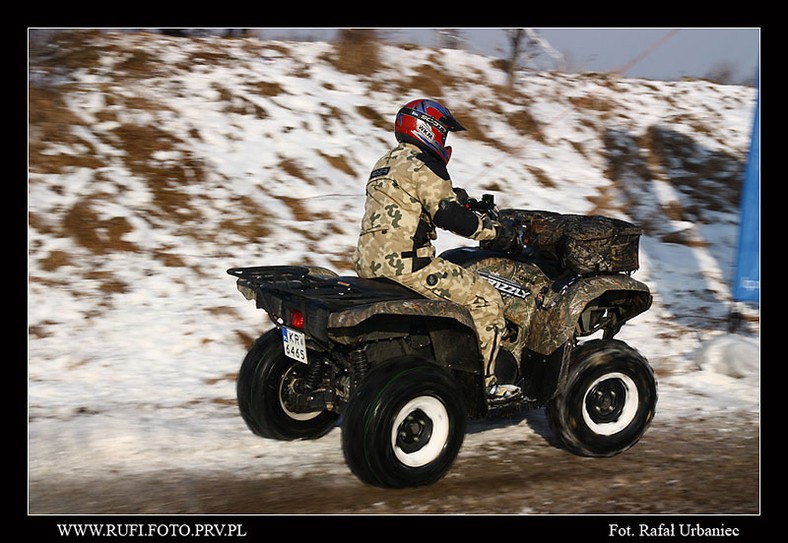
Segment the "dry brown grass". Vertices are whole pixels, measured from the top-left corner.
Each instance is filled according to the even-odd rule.
[[[548,188],[554,188],[556,185],[554,181],[541,169],[537,167],[533,166],[528,166],[527,168],[530,174],[534,176],[537,182],[542,186]]]
[[[212,88],[218,92],[220,99],[223,105],[223,111],[235,114],[254,117],[258,119],[267,119],[268,115],[264,108],[243,96],[235,94],[229,89],[220,83],[216,82],[212,84]],[[267,85],[259,83],[253,86],[257,92],[272,92],[276,94],[264,96],[269,96],[276,95],[278,85],[274,84]]]
[[[532,139],[539,142],[545,142],[545,139],[542,126],[533,116],[527,108],[523,108],[514,113],[510,113],[507,117],[508,124],[519,133]]]
[[[115,217],[108,219],[101,219],[95,210],[95,206],[104,197],[100,195],[94,195],[90,197],[81,199],[67,211],[62,222],[62,232],[81,246],[97,255],[101,255],[119,251],[135,251],[139,249],[133,244],[124,240],[123,236],[133,230],[131,225],[125,217]]]
[[[252,243],[258,243],[270,235],[271,231],[264,218],[268,215],[268,211],[260,206],[254,199],[245,196],[234,197],[234,203],[242,212],[235,218],[228,218],[221,221],[219,225],[220,230],[224,232],[233,234]]]
[[[423,96],[440,100],[444,97],[444,90],[456,84],[455,78],[442,68],[438,60],[434,58],[432,60],[416,67],[416,72],[412,77],[396,81],[398,92],[404,96],[409,96],[418,90]],[[447,105],[451,108],[451,104]]]
[[[67,72],[72,72],[79,69],[92,69],[98,66],[104,51],[101,47],[91,46],[95,42],[103,38],[103,33],[96,30],[68,30],[59,32],[54,37],[51,57],[36,59],[46,66],[52,68],[56,67]]]
[[[299,222],[308,222],[314,219],[312,214],[298,198],[282,197],[279,199],[286,204],[290,210],[294,219]]]
[[[41,258],[39,262],[41,269],[47,272],[53,272],[64,266],[69,266],[75,264],[70,254],[61,250],[54,250],[42,258]]]
[[[254,93],[267,98],[278,96],[285,92],[281,85],[276,82],[258,81],[249,85],[250,88]]]
[[[205,182],[205,175],[202,162],[193,158],[181,147],[181,142],[177,137],[154,124],[123,124],[112,131],[113,136],[118,139],[118,146],[126,151],[124,162],[127,168],[134,174],[145,180],[153,196],[154,208],[148,211],[153,215],[172,219],[178,222],[201,220],[202,215],[199,207],[184,189],[188,184]],[[177,161],[160,161],[155,154],[162,151],[176,152],[183,156]]]
[[[30,156],[29,169],[30,173],[51,174],[63,173],[73,168],[85,168],[92,169],[101,167],[103,163],[95,157],[96,153],[93,145],[75,134],[71,127],[85,125],[63,102],[63,88],[38,86],[31,86],[28,95],[30,137],[28,146]],[[56,153],[46,152],[54,141],[66,147],[84,150],[79,153]]]
[[[363,117],[372,122],[374,126],[384,131],[388,131],[393,130],[394,120],[386,118],[377,111],[369,106],[361,105],[362,106],[357,106],[356,111]]]
[[[301,180],[309,184],[313,184],[314,182],[311,176],[310,177],[294,159],[287,158],[280,161],[278,166],[280,170],[291,176]]]
[[[609,114],[613,112],[617,109],[616,105],[613,101],[594,95],[586,94],[586,95],[575,97],[569,97],[569,102],[576,108],[580,110],[587,110],[598,113]]]
[[[371,29],[344,29],[339,32],[338,38],[335,43],[333,53],[327,58],[337,70],[350,74],[372,77],[381,66],[381,62],[379,58],[379,44],[376,31]]]
[[[347,159],[344,155],[332,156],[322,152],[319,153],[319,154],[336,169],[348,175],[353,176],[357,175],[357,173],[350,165]]]

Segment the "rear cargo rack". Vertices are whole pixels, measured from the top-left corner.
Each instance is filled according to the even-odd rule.
[[[305,266],[260,266],[254,267],[233,268],[226,270],[228,274],[236,277],[245,281],[251,286],[258,286],[265,284],[279,288],[300,290],[305,288],[309,288],[310,284],[314,285],[320,283],[322,279],[309,275],[310,269]]]
[[[257,307],[265,310],[277,325],[287,324],[293,311],[300,311],[304,317],[304,331],[311,340],[323,343],[328,341],[328,319],[332,313],[385,301],[423,298],[420,294],[392,281],[380,279],[365,279],[354,276],[340,276],[326,268],[307,266],[259,266],[227,269],[227,273],[237,278],[237,288],[247,299],[255,301]]]
[[[421,296],[393,282],[378,279],[374,280],[324,274],[306,266],[259,266],[259,267],[230,268],[227,273],[238,278],[239,282],[250,288],[269,293],[297,295],[307,300],[318,302],[335,310],[360,303],[371,303],[384,300],[416,298]]]

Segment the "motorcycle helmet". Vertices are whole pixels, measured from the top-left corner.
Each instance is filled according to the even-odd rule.
[[[418,99],[409,102],[401,108],[397,114],[395,124],[395,136],[398,142],[410,142],[428,150],[440,159],[444,164],[448,163],[451,156],[452,148],[446,145],[446,139],[449,131],[464,131],[465,129],[454,117],[448,109],[436,101],[429,99]]]

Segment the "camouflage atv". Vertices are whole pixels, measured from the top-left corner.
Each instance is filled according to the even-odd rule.
[[[564,446],[576,454],[600,457],[615,455],[634,445],[649,427],[655,411],[658,387],[648,361],[631,346],[614,338],[624,323],[649,309],[652,299],[648,286],[630,277],[638,265],[639,228],[625,222],[598,216],[564,215],[545,211],[497,210],[490,196],[468,205],[528,233],[529,244],[515,254],[500,254],[480,248],[456,248],[440,256],[479,273],[502,293],[507,327],[495,370],[499,382],[519,385],[523,393],[500,404],[485,396],[477,335],[467,309],[455,303],[427,299],[391,281],[338,275],[329,269],[307,266],[267,266],[229,269],[241,293],[267,312],[275,327],[258,338],[241,365],[237,381],[237,398],[241,415],[253,434],[276,440],[316,439],[331,431],[342,416],[342,445],[347,465],[360,480],[372,485],[394,488],[432,484],[442,478],[450,468],[462,444],[468,420],[508,415],[521,409],[545,407],[551,428]]]

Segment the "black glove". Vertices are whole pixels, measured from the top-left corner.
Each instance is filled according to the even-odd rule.
[[[506,222],[496,223],[496,237],[491,240],[482,241],[479,246],[486,250],[501,252],[509,254],[513,254],[520,251],[523,247],[523,243],[521,233],[516,227]]]
[[[462,206],[466,207],[469,199],[468,192],[463,189],[458,187],[454,187],[453,190],[459,202]]]

